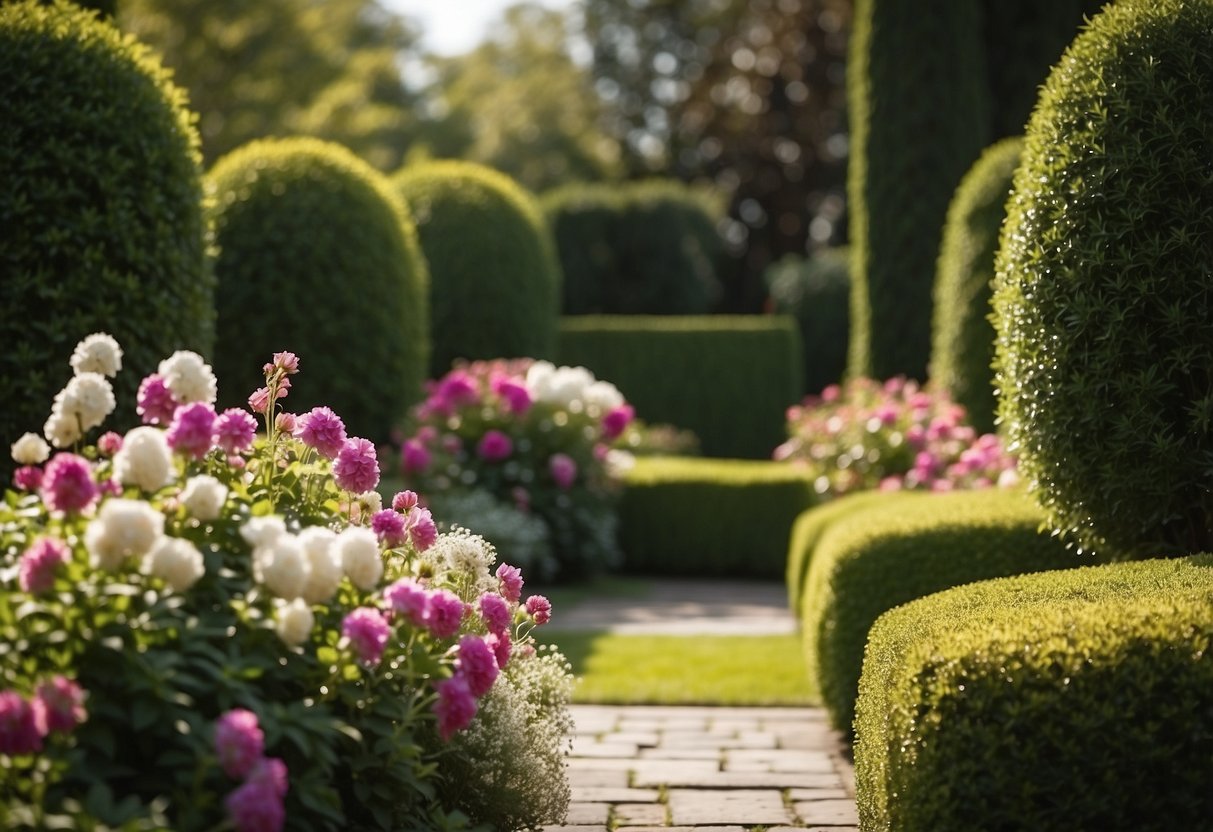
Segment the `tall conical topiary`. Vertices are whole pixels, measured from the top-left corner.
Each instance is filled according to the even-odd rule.
[[[133,414],[138,382],[177,348],[209,353],[213,338],[212,279],[206,260],[198,138],[183,95],[149,51],[91,13],[68,4],[48,6],[25,2],[0,6],[0,232],[0,398],[0,442],[5,447],[25,431],[40,431],[50,411],[51,399],[73,374],[65,358],[82,337],[103,329],[114,335],[124,351],[123,369],[114,381],[118,414]]]
[[[1021,455],[1021,466],[1054,526],[1083,548],[1152,555],[1213,549],[1213,151],[1213,3],[1203,0],[1122,0],[1095,17],[1050,76],[1028,127],[1023,161],[1016,175],[998,257],[995,296],[1000,412]]]
[[[254,141],[219,160],[208,175],[218,255],[216,270],[219,281],[215,370],[230,386],[219,394],[228,404],[238,404],[261,383],[249,355],[268,358],[274,351],[291,350],[299,355],[308,377],[283,405],[298,413],[320,404],[330,406],[343,417],[351,434],[383,440],[421,394],[428,364],[427,272],[410,217],[384,177],[343,146],[310,138]]]
[[[552,358],[555,345],[561,278],[550,234],[533,196],[504,174],[473,163],[442,161],[405,168],[394,177],[394,184],[416,219],[422,249],[430,267],[433,340],[431,375],[436,378],[446,373],[455,359],[488,359],[502,357]]]
[[[950,204],[937,268],[934,296],[930,380],[950,394],[952,399],[966,408],[972,424],[983,434],[994,429],[996,405],[993,385],[994,329],[990,319],[994,263],[1011,182],[1023,148],[1021,136],[1003,140],[986,149],[963,179]]]

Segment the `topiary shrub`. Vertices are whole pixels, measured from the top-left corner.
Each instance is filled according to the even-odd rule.
[[[119,413],[133,414],[137,383],[166,355],[180,348],[209,352],[213,341],[212,277],[206,262],[198,138],[181,92],[147,49],[76,6],[19,3],[0,5],[0,125],[0,309],[0,335],[6,345],[0,357],[0,439],[9,444],[23,432],[40,429],[48,416],[48,402],[73,374],[65,357],[82,337],[104,329],[121,340],[125,370],[114,384]],[[0,472],[11,470],[6,454]]]
[[[803,349],[804,393],[815,393],[841,380],[846,370],[849,317],[850,282],[849,249],[841,247],[821,250],[806,259],[789,254],[767,268],[764,277],[773,309],[776,313],[793,315],[799,324]]]
[[[961,182],[949,206],[935,278],[930,377],[934,384],[948,392],[953,400],[965,407],[974,426],[983,433],[994,429],[996,404],[993,391],[994,329],[989,317],[995,257],[1012,178],[1022,151],[1022,137],[1007,138],[986,149]]]
[[[1179,560],[1157,560],[1061,571],[983,582],[922,598],[883,615],[871,629],[857,708],[856,780],[861,828],[920,832],[1123,830],[1158,832],[1213,830],[1213,557],[1205,556]]]
[[[839,519],[825,530],[812,555],[802,599],[802,629],[809,673],[816,678],[832,724],[840,730],[850,730],[869,628],[883,612],[909,601],[947,588],[984,579],[1070,566],[1077,560],[1056,538],[1040,531],[1042,517],[1038,508],[1020,492],[993,490],[931,495],[919,499],[873,504]]]
[[[341,414],[352,434],[382,439],[419,396],[428,366],[427,276],[410,218],[383,177],[342,146],[314,139],[294,138],[252,142],[220,159],[209,173],[212,218],[219,251],[215,269],[219,280],[217,338],[214,364],[220,377],[231,380],[220,396],[229,404],[240,404],[260,384],[247,354],[268,355],[289,344],[299,355],[313,383],[289,399],[289,409],[300,413],[323,403]]]
[[[434,379],[445,374],[456,359],[550,358],[554,351],[561,279],[550,236],[534,198],[509,177],[485,167],[465,162],[435,162],[402,169],[392,182],[415,216],[422,249],[429,264],[433,346],[429,373]]]
[[[1023,163],[1017,172],[998,257],[995,296],[1000,412],[1051,525],[1080,547],[1162,555],[1213,549],[1213,471],[1213,269],[1213,157],[1208,148],[1213,126],[1213,53],[1208,47],[1213,5],[1175,0],[1130,0],[1109,6],[1072,45],[1047,81],[1028,127]]]

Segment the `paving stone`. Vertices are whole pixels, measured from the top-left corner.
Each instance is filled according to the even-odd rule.
[[[577,826],[548,826],[542,827],[542,832],[608,832],[608,827],[605,825],[597,825],[591,826],[579,825]]]
[[[669,804],[671,819],[674,824],[693,825],[716,823],[754,825],[787,824],[792,820],[790,814],[783,804],[781,793],[773,789],[761,789],[714,791],[679,789],[670,789],[669,794]]]
[[[640,826],[660,826],[664,824],[666,817],[666,806],[658,803],[621,803],[613,805],[613,817],[617,826],[625,827]]]
[[[776,747],[776,737],[772,734],[761,734],[757,733],[734,737],[713,736],[702,733],[683,732],[671,733],[666,731],[657,747],[668,748],[711,748],[734,749],[772,749]]]
[[[606,825],[608,821],[609,803],[595,803],[574,801],[570,803],[566,824],[575,826],[584,825]]]
[[[610,733],[605,739],[609,739],[611,743],[621,743],[632,744],[643,747],[649,747],[656,746],[659,742],[660,735],[658,731],[627,731],[621,730]]]
[[[806,824],[828,825],[826,824],[854,825],[858,823],[855,801],[848,799],[835,799],[800,802],[794,802],[795,811]]]
[[[586,738],[576,738],[573,743],[572,756],[583,758],[595,758],[608,757],[629,758],[637,756],[639,748],[636,744],[618,742],[614,741],[613,735],[608,735],[608,741],[599,741]]]
[[[614,758],[574,758],[567,759],[569,769],[589,769],[635,771],[637,775],[652,779],[657,783],[667,782],[671,778],[692,775],[710,775],[719,771],[719,764],[714,760],[681,760]],[[813,783],[795,783],[796,787],[813,787]]]
[[[728,790],[737,789],[772,788],[776,789],[793,788],[842,788],[842,781],[838,774],[754,772],[691,772],[663,770],[655,772],[637,770],[632,785],[636,787],[654,787],[662,785],[679,788]]]
[[[578,801],[616,803],[656,803],[659,799],[659,791],[652,789],[640,789],[621,787],[611,788],[589,787],[579,787],[575,790]]]
[[[627,788],[629,777],[628,769],[593,769],[568,767],[567,774],[570,785],[574,790],[587,789]]]
[[[789,750],[781,749],[768,750],[739,749],[727,751],[725,770],[744,771],[809,772],[825,773],[835,771],[835,765],[831,755],[824,751]]]
[[[723,755],[721,750],[715,747],[695,748],[677,748],[654,747],[650,748],[641,748],[639,754],[640,759],[692,760],[709,760],[718,763]]]
[[[644,827],[628,827],[628,832],[746,832],[745,828],[741,826],[671,826],[673,827],[662,826],[658,827],[650,826]],[[797,829],[796,832],[806,832],[802,829]]]
[[[789,789],[789,796],[792,801],[841,800],[851,799],[851,795],[847,792],[845,788],[821,788],[819,789]]]

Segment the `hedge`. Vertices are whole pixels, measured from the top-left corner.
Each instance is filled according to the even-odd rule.
[[[685,457],[640,457],[627,475],[619,509],[619,530],[625,573],[777,579],[784,571],[790,530],[795,518],[816,500],[811,481],[799,467],[769,461],[708,459]]]
[[[841,247],[820,250],[807,259],[794,255],[786,255],[766,269],[764,276],[774,313],[794,316],[799,325],[803,350],[802,364],[804,371],[803,392],[816,394],[827,386],[841,381],[846,370],[850,296],[851,290],[849,249]]]
[[[970,832],[974,830],[1209,832],[1213,824],[1213,559],[1206,555],[1186,559],[1145,561],[1067,570],[984,582],[923,598],[885,614],[871,630],[857,710],[855,756],[859,811],[862,829],[895,829],[901,832]]]
[[[694,431],[699,437],[705,456],[766,459],[785,437],[785,410],[801,398],[801,345],[795,321],[785,316],[586,316],[561,319],[557,353],[562,364],[587,366],[596,376],[614,383],[636,410],[638,416],[651,423],[668,423]]]
[[[1077,565],[1080,559],[1055,538],[1039,530],[1043,518],[1038,508],[1019,491],[991,489],[924,495],[917,499],[869,505],[834,522],[821,536],[810,563],[802,599],[802,629],[808,670],[816,679],[833,726],[841,730],[850,730],[868,630],[881,614],[901,604],[944,589],[984,579]]]

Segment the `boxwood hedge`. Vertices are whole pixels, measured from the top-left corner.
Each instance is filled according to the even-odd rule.
[[[786,255],[766,269],[764,276],[773,309],[778,314],[792,315],[798,321],[803,351],[804,392],[816,394],[829,385],[841,381],[846,370],[850,295],[851,289],[849,248],[838,247],[817,251],[807,259],[794,255]]]

